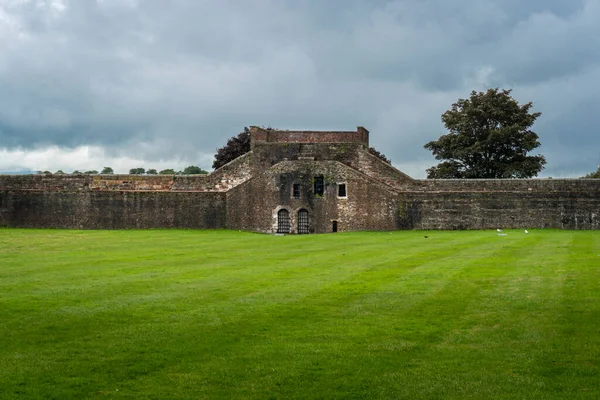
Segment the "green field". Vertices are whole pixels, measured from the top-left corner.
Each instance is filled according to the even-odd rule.
[[[295,398],[350,399],[376,398],[435,399],[600,399],[600,231],[506,231],[503,237],[492,231],[429,232],[417,231],[354,233],[281,237],[228,231],[159,230],[153,231],[84,231],[0,229],[0,398],[53,399],[115,398],[181,399],[222,398],[291,399]]]

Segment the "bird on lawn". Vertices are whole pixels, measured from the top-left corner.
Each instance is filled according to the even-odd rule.
[[[499,233],[502,232],[502,231],[503,230],[498,228],[497,230]]]
[[[527,234],[529,233],[528,230],[525,230],[524,233]]]

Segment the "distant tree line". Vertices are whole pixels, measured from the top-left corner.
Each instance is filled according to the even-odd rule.
[[[600,166],[599,164],[597,171],[588,174],[583,177],[583,178],[587,178],[600,179]]]
[[[142,175],[187,175],[208,174],[208,172],[197,166],[191,165],[180,171],[176,171],[173,169],[166,169],[159,171],[155,169],[150,169],[146,170],[144,167],[133,168],[129,170],[129,174]],[[77,175],[114,174],[113,168],[109,167],[104,167],[100,172],[93,170],[84,171],[74,170],[70,175]],[[58,170],[53,173],[50,171],[44,170],[46,171],[37,171],[36,174],[44,174],[48,175],[57,174],[61,175],[66,173],[62,170]]]

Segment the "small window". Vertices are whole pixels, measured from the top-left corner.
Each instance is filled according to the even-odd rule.
[[[284,175],[280,175],[279,180],[279,184],[282,191],[286,188],[287,182],[286,176]]]
[[[295,199],[299,199],[300,197],[300,184],[296,183],[294,183],[293,186],[293,198]]]
[[[324,192],[324,180],[323,176],[318,176],[314,178],[314,195],[317,196],[323,196]]]
[[[341,183],[339,184],[338,185],[338,197],[347,197],[346,189],[346,185],[345,183]]]

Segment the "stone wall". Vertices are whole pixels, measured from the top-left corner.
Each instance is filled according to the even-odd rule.
[[[600,194],[600,180],[596,179],[450,179],[446,180],[440,179],[431,179],[429,180],[414,180],[413,188],[426,192],[472,192],[507,191],[527,193],[530,192],[583,192]]]
[[[403,191],[401,197],[401,207],[404,217],[404,225],[409,229],[477,229],[522,228],[600,229],[600,180],[588,179],[529,179],[523,180],[507,179],[485,180],[416,180],[412,189]]]
[[[226,210],[225,193],[192,192],[138,191],[77,191],[63,190],[59,191],[27,190],[0,190],[0,227],[101,229],[192,228],[199,229],[214,229],[226,227]]]
[[[337,161],[349,166],[364,174],[398,190],[414,190],[416,184],[420,188],[422,184],[371,154],[367,151],[367,147],[359,143],[313,143],[309,144],[295,143],[256,143],[252,152],[254,160],[252,167],[255,175],[282,161],[305,159],[310,159],[314,161]],[[424,186],[424,191],[428,188]]]
[[[309,212],[311,233],[321,233],[332,232],[334,220],[339,231],[374,230],[389,230],[398,229],[401,222],[398,217],[398,193],[384,184],[368,177],[339,162],[329,161],[300,161],[283,161],[260,175],[229,191],[227,195],[227,220],[229,229],[252,230],[268,233],[275,233],[277,225],[277,212],[284,207],[290,213],[292,226],[291,233],[296,233],[298,212],[303,209]],[[317,176],[322,176],[324,181],[324,192],[321,197],[314,194],[314,181]],[[346,197],[338,196],[339,184],[346,184]],[[293,198],[293,184],[299,184],[299,198]]]
[[[0,190],[32,190],[55,191],[73,190],[112,191],[169,191],[224,192],[251,178],[253,171],[251,167],[252,153],[247,153],[210,174],[186,175],[133,175],[129,174],[91,175],[76,175],[60,174],[46,175],[42,174],[28,175],[0,175]]]
[[[96,191],[170,191],[173,187],[175,177],[172,175],[142,175],[116,174],[114,175],[91,175],[89,189]],[[59,175],[55,175],[55,180],[66,179]],[[202,181],[206,178],[202,176]]]
[[[275,231],[277,209],[286,208],[292,217],[292,232],[297,228],[297,213],[301,209],[309,210],[311,233],[331,232],[333,220],[337,222],[338,231],[410,229],[475,229],[520,228],[600,229],[600,179],[458,180],[415,180],[368,153],[364,143],[296,143],[256,142],[252,151],[208,175],[0,175],[0,226],[25,227],[104,229],[149,228],[229,228],[271,233]],[[324,176],[324,196],[314,196],[313,185],[315,176]],[[347,197],[340,197],[337,192],[339,183],[346,183]],[[292,195],[294,182],[300,185],[300,199],[295,199]]]
[[[255,172],[253,168],[253,161],[254,157],[251,151],[228,163],[207,176],[209,186],[205,188],[206,190],[217,191],[226,191],[250,179]],[[180,179],[188,179],[193,176],[181,176]],[[175,190],[180,190],[182,186],[176,185]],[[193,187],[188,186],[186,190],[194,190]]]
[[[47,175],[38,174],[34,175],[0,175],[0,190],[86,190],[90,187],[92,180],[92,175]]]
[[[445,191],[435,192],[406,192],[401,195],[401,207],[406,229],[476,229],[519,228],[600,229],[600,196],[595,191],[490,191],[479,190],[456,192]]]
[[[295,143],[256,143],[253,149],[253,160],[251,168],[254,175],[258,175],[279,162],[302,159],[306,159],[316,161],[338,161],[354,168],[358,168],[358,154],[365,149],[364,145],[357,143],[313,143],[309,144]]]
[[[369,131],[363,127],[358,127],[356,131],[293,131],[269,129],[265,129],[254,126],[250,128],[252,142],[291,143],[360,143],[368,146],[369,142]]]
[[[366,151],[359,151],[357,154],[357,164],[355,168],[367,175],[388,185],[398,190],[409,190],[414,189],[415,184],[415,180],[397,169],[391,165],[384,162],[382,160]]]

